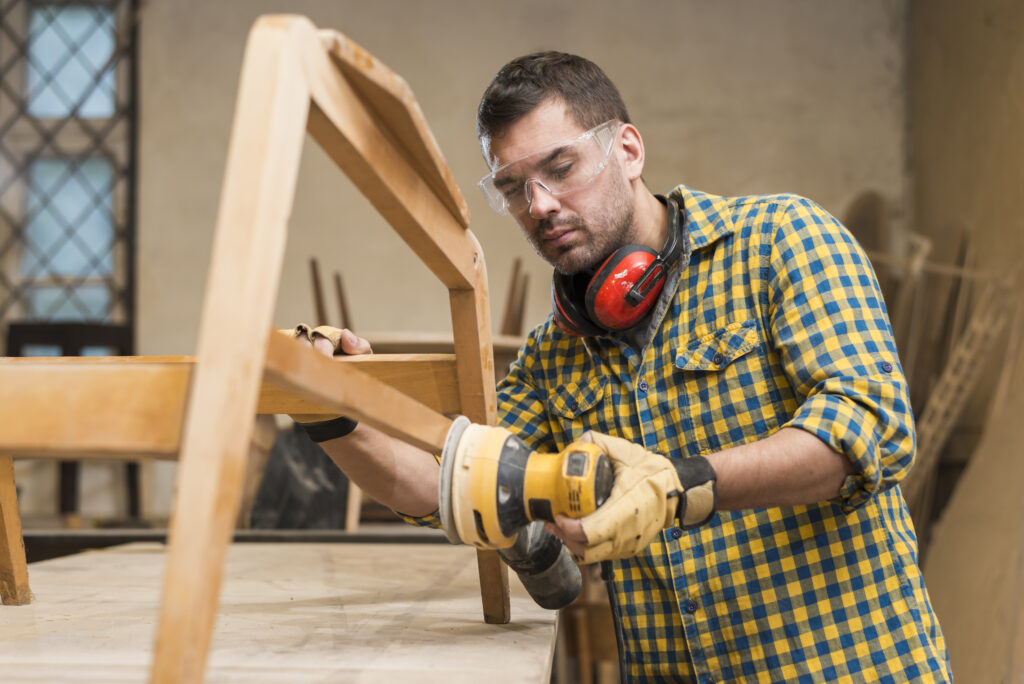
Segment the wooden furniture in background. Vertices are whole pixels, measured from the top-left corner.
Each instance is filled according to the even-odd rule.
[[[1009,300],[1010,288],[992,283],[982,294],[964,333],[954,345],[950,357],[929,396],[925,408],[917,422],[918,448],[914,466],[901,484],[902,490],[910,508],[918,535],[920,548],[926,548],[932,513],[935,480],[940,453],[980,377],[1013,313]]]
[[[29,596],[15,500],[10,456],[42,457],[143,455],[180,460],[151,678],[155,682],[195,682],[203,680],[227,550],[238,509],[256,413],[344,413],[419,447],[438,453],[451,424],[445,406],[423,402],[455,385],[456,411],[481,424],[495,422],[494,373],[484,258],[477,240],[467,229],[468,211],[407,84],[341,33],[319,30],[303,16],[261,16],[251,31],[246,48],[194,360],[115,357],[108,359],[0,359],[0,574],[4,602],[24,602]],[[271,322],[301,151],[307,131],[449,290],[455,360],[340,357],[332,360],[272,330]],[[507,571],[493,551],[477,553],[485,622],[504,623],[510,619]],[[412,394],[401,392],[367,371],[377,368],[395,378]]]
[[[505,310],[499,331],[501,335],[520,336],[524,334],[523,330],[525,313],[525,305],[529,276],[522,269],[522,259],[518,257],[514,259],[507,295]]]
[[[560,636],[566,646],[561,655],[571,657],[575,662],[577,675],[574,679],[564,674],[560,675],[564,681],[576,681],[580,684],[603,684],[619,681],[618,650],[613,616],[605,583],[601,578],[599,565],[581,566],[583,584],[580,595],[567,607],[561,611]]]

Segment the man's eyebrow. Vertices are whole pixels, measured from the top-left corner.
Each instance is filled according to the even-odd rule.
[[[570,149],[572,145],[561,145],[549,153],[534,166],[541,167],[549,163]],[[494,178],[493,184],[499,190],[510,185],[520,183],[519,179],[512,176],[500,176]],[[516,162],[512,162],[514,165]]]
[[[547,164],[552,161],[565,152],[570,149],[571,145],[562,145],[554,150],[549,154],[545,157],[541,159],[537,166],[543,166]]]
[[[500,190],[508,186],[518,184],[519,181],[515,178],[510,176],[502,176],[494,179],[493,183],[496,188]]]

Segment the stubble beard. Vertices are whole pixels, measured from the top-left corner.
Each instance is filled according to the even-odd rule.
[[[552,223],[550,219],[542,219],[529,239],[536,252],[562,274],[571,275],[596,268],[613,252],[623,246],[635,242],[634,210],[625,186],[625,180],[617,176],[612,192],[613,199],[604,215],[596,217],[594,224],[605,228],[595,231],[587,220],[578,214]],[[549,248],[545,252],[541,238],[556,226],[573,228],[582,234],[571,244],[558,248]]]

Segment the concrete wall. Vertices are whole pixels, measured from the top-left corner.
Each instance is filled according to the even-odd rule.
[[[935,241],[937,261],[953,260],[958,232],[970,234],[980,269],[1004,273],[1019,267],[1024,250],[1024,222],[1020,208],[1024,186],[1024,4],[1011,0],[980,0],[970,3],[944,0],[915,4],[910,16],[909,112],[916,227]],[[1004,400],[991,402],[991,421],[933,534],[924,566],[927,584],[948,641],[954,670],[963,682],[1019,681],[1024,665],[1024,624],[1020,620],[1024,590],[1024,523],[1021,413],[1024,407],[1018,388],[1024,379],[1024,351],[1019,346],[1004,357],[1003,343],[992,352],[988,372],[967,411],[966,422],[980,431],[987,423],[992,395]],[[1024,320],[1019,319],[1004,337],[1008,340],[1024,340]],[[1019,282],[1012,296],[1019,305],[1024,296],[1024,282]],[[1015,635],[1017,640],[1016,667],[1010,666]]]
[[[491,214],[474,186],[486,170],[473,133],[474,110],[493,73],[509,59],[533,50],[554,48],[584,54],[602,66],[619,86],[646,141],[648,185],[661,192],[681,182],[719,194],[791,191],[809,196],[837,214],[858,191],[874,187],[901,208],[909,195],[905,164],[904,62],[905,0],[873,0],[681,1],[537,0],[497,4],[463,0],[402,1],[300,0],[286,3],[257,0],[147,0],[141,18],[140,214],[138,248],[138,351],[143,354],[185,354],[193,351],[246,31],[258,14],[283,10],[309,15],[316,24],[345,32],[406,79],[415,93],[471,207],[473,228],[486,253],[496,321],[500,319],[513,257],[524,256],[531,283],[525,314],[530,326],[548,314],[550,268],[534,255],[511,220]],[[356,327],[361,330],[450,330],[447,293],[312,142],[305,152],[274,323],[283,327],[313,318],[306,259],[316,253],[324,270],[343,272]],[[167,511],[171,475],[160,468],[151,505],[157,511]]]

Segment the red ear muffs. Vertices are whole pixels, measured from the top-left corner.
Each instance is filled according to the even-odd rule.
[[[632,244],[624,246],[612,253],[591,277],[587,272],[570,276],[555,272],[552,281],[552,307],[555,321],[566,333],[576,336],[596,336],[608,332],[625,330],[637,324],[654,306],[662,292],[669,264],[674,263],[683,242],[679,237],[679,206],[671,199],[666,199],[668,222],[668,236],[660,254],[645,246]]]
[[[654,250],[641,245],[627,245],[611,254],[596,272],[586,290],[584,302],[590,319],[607,330],[625,330],[638,323],[652,308],[661,292],[665,276],[665,269]],[[651,272],[645,276],[648,269],[653,266]]]

